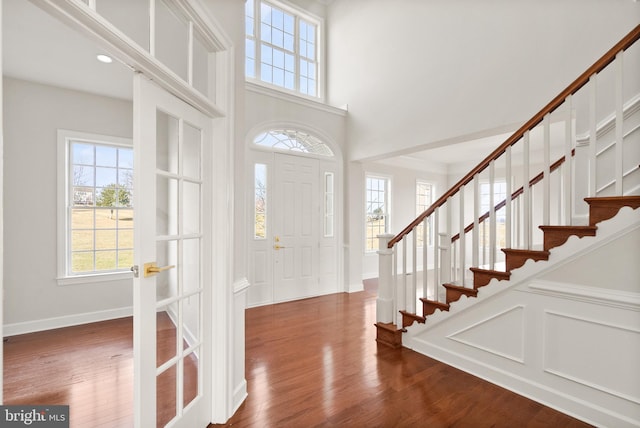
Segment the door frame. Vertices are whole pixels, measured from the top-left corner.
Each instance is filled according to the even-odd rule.
[[[342,292],[347,291],[344,284],[344,254],[343,227],[344,186],[342,154],[339,148],[327,137],[316,130],[309,130],[296,125],[271,124],[267,127],[261,127],[249,133],[247,138],[246,181],[247,244],[249,280],[249,296],[248,307],[252,307],[275,303],[274,296],[273,250],[269,253],[270,279],[270,291],[268,300],[253,301],[251,297],[251,288],[256,286],[252,281],[255,275],[253,262],[254,234],[254,164],[259,163],[266,164],[268,177],[267,188],[268,195],[273,193],[273,169],[276,153],[316,159],[319,161],[319,179],[318,197],[321,198],[323,194],[323,183],[321,177],[326,172],[334,172],[334,214],[335,218],[334,227],[335,244],[336,282],[335,292]],[[290,129],[295,129],[319,136],[323,143],[330,147],[334,153],[334,157],[327,157],[284,150],[272,149],[255,145],[252,140],[262,132],[272,129],[277,129],[284,127]],[[268,225],[265,243],[268,247],[271,247],[273,239],[271,214],[267,220]],[[320,242],[324,241],[320,226],[318,231]]]

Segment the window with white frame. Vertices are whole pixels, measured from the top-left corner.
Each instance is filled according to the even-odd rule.
[[[307,133],[298,130],[288,129],[274,129],[262,133],[254,138],[254,144],[264,147],[285,151],[289,151],[331,157],[335,155],[329,146],[316,137]]]
[[[334,237],[334,221],[335,217],[334,196],[334,172],[324,172],[324,220],[323,224],[324,226],[324,237]]]
[[[59,278],[66,278],[129,271],[133,263],[133,236],[134,224],[132,198],[133,194],[133,151],[131,140],[107,136],[93,135],[68,131],[59,131],[59,246],[63,247],[59,261]]]
[[[267,164],[257,163],[254,166],[254,239],[266,240],[267,228]]]
[[[418,216],[428,209],[433,204],[433,184],[422,180],[416,180],[416,217]],[[424,238],[424,221],[416,228],[417,238],[417,244],[419,247],[423,246]],[[432,223],[432,217],[427,222],[427,245],[432,245],[431,227]]]
[[[276,1],[245,0],[245,77],[310,97],[319,97],[319,35],[321,28],[320,21],[292,7]]]
[[[388,233],[389,229],[389,179],[384,177],[374,176],[367,175],[365,185],[365,199],[366,203],[365,212],[365,251],[369,252],[378,250],[378,235]]]

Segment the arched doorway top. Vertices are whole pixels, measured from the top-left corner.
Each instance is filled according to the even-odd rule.
[[[319,138],[309,133],[291,128],[275,128],[258,134],[253,140],[253,144],[258,146],[280,150],[304,153],[329,157],[334,157],[334,152],[330,147]]]

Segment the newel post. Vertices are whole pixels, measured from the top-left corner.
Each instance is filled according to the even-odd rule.
[[[393,323],[394,319],[394,307],[393,278],[392,272],[393,266],[393,249],[388,248],[388,242],[395,236],[391,234],[383,234],[377,236],[379,243],[379,249],[377,253],[379,257],[378,266],[379,273],[378,280],[378,296],[376,300],[376,323]]]
[[[388,248],[388,242],[395,236],[390,234],[378,235],[379,243],[379,249],[377,253],[379,257],[378,266],[379,273],[378,280],[378,296],[376,300],[376,325],[377,331],[376,342],[395,348],[402,347],[401,339],[402,330],[397,328],[394,322],[394,309],[396,306],[394,299],[393,260],[394,249]]]

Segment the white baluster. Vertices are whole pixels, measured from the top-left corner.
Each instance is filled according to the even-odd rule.
[[[466,252],[464,215],[465,203],[465,185],[462,185],[459,191],[459,241],[459,245],[458,246],[459,250],[460,281],[460,285],[464,287],[466,283],[465,275],[466,259]]]
[[[440,242],[442,253],[442,257],[441,262],[442,266],[441,281],[444,283],[451,283],[452,252],[451,249],[451,232],[450,234],[452,219],[452,199],[450,196],[447,200],[445,210],[445,225],[443,233],[442,232]]]
[[[423,297],[428,299],[428,236],[427,232],[428,232],[427,228],[428,224],[428,217],[423,220]]]
[[[492,160],[489,165],[489,241],[489,269],[495,270],[496,252],[496,226],[495,203],[495,192],[494,188],[495,182],[495,160]]]
[[[550,114],[545,114],[543,121],[544,136],[543,147],[543,189],[543,225],[550,225],[550,192],[551,187],[550,160]]]
[[[523,202],[523,241],[525,249],[531,249],[532,242],[532,235],[531,190],[529,184],[530,164],[529,166],[530,158],[530,131],[525,131],[523,139],[523,196],[522,194]]]
[[[402,316],[399,311],[400,311],[400,302],[399,304],[401,293],[401,284],[399,279],[399,275],[398,271],[399,267],[398,254],[399,251],[397,243],[394,247],[393,258],[393,277],[394,300],[395,304],[393,313],[395,314],[396,318],[396,325],[400,327],[402,326]]]
[[[416,302],[417,298],[416,294],[417,288],[417,235],[415,227],[412,232],[413,239],[412,244],[413,253],[412,254],[412,270],[411,287],[409,293],[408,312],[416,314]]]
[[[475,174],[473,181],[473,216],[472,243],[472,265],[475,267],[479,267],[479,244],[480,246],[479,237],[479,221],[480,201],[479,178],[479,174]]]
[[[573,135],[573,120],[572,97],[570,94],[565,100],[566,113],[565,124],[565,133],[564,156],[565,161],[562,167],[562,191],[563,197],[561,205],[564,213],[564,225],[570,225],[572,222],[572,203],[571,205],[572,191],[571,169],[572,161]]]
[[[615,62],[616,66],[615,71],[615,97],[616,109],[615,132],[616,137],[615,148],[615,193],[618,197],[624,195],[623,190],[623,133],[623,122],[624,118],[623,105],[623,52],[621,51],[616,56]]]
[[[402,289],[402,298],[400,299],[401,305],[401,310],[408,310],[407,303],[407,262],[407,237],[405,236],[402,240],[402,250],[403,254],[402,261],[402,275],[401,279]]]
[[[596,112],[597,98],[597,75],[595,74],[590,77],[589,82],[590,91],[589,94],[589,172],[589,196],[594,197],[596,196],[597,184],[596,164],[597,148],[596,146],[597,142],[597,116]]]
[[[439,295],[438,291],[441,285],[440,279],[441,277],[440,256],[439,243],[439,216],[440,206],[434,210],[434,225],[433,229],[434,249],[434,300],[439,302]]]
[[[512,146],[507,146],[505,153],[505,185],[506,189],[505,210],[505,248],[512,248],[511,244],[512,238],[512,206],[511,202],[512,188],[512,178],[511,174],[512,162],[511,154]]]

